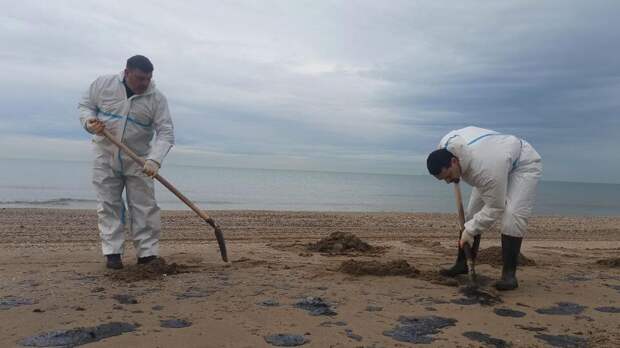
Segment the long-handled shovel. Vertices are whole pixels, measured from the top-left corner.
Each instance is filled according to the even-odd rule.
[[[190,208],[200,217],[206,221],[213,228],[219,247],[222,259],[224,262],[228,262],[227,251],[223,234],[220,228],[214,220],[204,212],[202,211],[192,202],[180,192],[169,182],[163,177],[158,174],[153,177],[167,188]],[[104,129],[101,134],[117,146],[131,158],[142,166],[145,164],[145,160],[140,157],[124,144],[115,139],[108,131]]]
[[[475,260],[473,259],[471,247],[468,243],[464,243],[463,250],[467,261],[468,269],[468,273],[470,286],[476,286]],[[464,234],[464,228],[465,221],[464,210],[462,200],[462,196],[459,183],[454,182],[454,189],[456,201],[460,229]]]

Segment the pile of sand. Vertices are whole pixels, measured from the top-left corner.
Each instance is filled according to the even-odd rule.
[[[367,275],[382,276],[401,276],[414,277],[420,272],[412,266],[410,266],[408,262],[404,260],[396,260],[383,263],[376,261],[359,261],[351,259],[343,262],[338,270],[345,273],[357,276]]]
[[[502,255],[502,251],[501,247],[494,246],[488,248],[479,250],[476,260],[476,264],[489,264],[495,266],[503,266]],[[536,265],[535,261],[526,257],[521,253],[519,254],[518,265],[521,266],[534,266]]]
[[[368,253],[372,253],[377,251],[380,249],[366,243],[352,233],[342,232],[333,232],[327,237],[322,239],[315,243],[311,243],[306,246],[307,250],[332,254],[345,254],[353,252]]]
[[[187,266],[179,265],[175,263],[167,264],[163,258],[160,257],[146,264],[141,264],[126,266],[122,269],[113,271],[105,275],[114,280],[126,282],[132,282],[144,280],[158,280],[168,275],[183,273],[187,272]]]

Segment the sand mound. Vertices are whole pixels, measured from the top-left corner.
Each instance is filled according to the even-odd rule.
[[[130,282],[145,280],[158,280],[168,275],[183,273],[187,272],[188,267],[184,265],[179,265],[175,263],[167,264],[163,258],[158,258],[147,264],[141,264],[126,266],[122,269],[108,273],[107,276],[112,279],[117,281]]]
[[[502,251],[501,247],[495,246],[480,250],[476,258],[476,264],[489,264],[495,266],[503,266],[502,255]],[[536,265],[535,261],[526,257],[520,252],[518,263],[519,266],[534,266]]]
[[[338,270],[345,273],[357,276],[367,275],[384,276],[403,276],[414,277],[420,272],[412,266],[410,266],[406,260],[396,260],[383,263],[376,261],[367,261],[347,260],[342,263]]]
[[[609,259],[606,259],[598,260],[596,263],[603,266],[614,267],[614,268],[619,267],[620,267],[620,258],[613,258]]]
[[[327,237],[315,243],[307,244],[307,250],[332,254],[344,254],[353,252],[370,253],[378,251],[380,249],[366,243],[352,233],[342,232],[333,232]]]

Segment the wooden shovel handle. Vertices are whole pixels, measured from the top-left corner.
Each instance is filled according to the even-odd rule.
[[[205,220],[210,225],[214,228],[217,240],[219,245],[223,260],[227,263],[227,255],[223,237],[220,228],[210,216],[204,212],[177,189],[161,175],[157,174],[153,177],[174,194],[199,216]],[[128,147],[114,137],[111,133],[104,129],[101,134],[121,149],[126,154],[131,158],[142,166],[145,164],[145,160],[139,156]]]

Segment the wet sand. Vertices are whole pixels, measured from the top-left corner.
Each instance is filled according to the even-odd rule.
[[[504,293],[494,293],[491,284],[502,271],[493,261],[477,265],[484,289],[502,301],[484,301],[467,295],[459,285],[466,283],[466,276],[452,282],[439,280],[435,270],[453,263],[456,240],[456,215],[446,214],[364,213],[314,213],[235,211],[210,212],[222,228],[228,242],[229,264],[222,263],[211,229],[191,212],[164,212],[161,252],[171,272],[157,277],[132,277],[133,267],[120,274],[105,269],[99,246],[95,211],[32,209],[0,209],[0,347],[10,347],[36,343],[56,337],[66,338],[77,333],[90,333],[88,347],[271,347],[281,344],[309,347],[408,347],[418,343],[439,347],[532,347],[567,346],[612,347],[620,345],[620,218],[534,217],[521,253],[535,263],[519,268],[520,289]],[[373,247],[372,252],[341,250],[322,252],[306,248],[335,232],[350,232]],[[403,265],[404,261],[416,271],[401,275],[359,275],[340,271],[352,260],[354,265]],[[494,229],[483,236],[481,249],[499,246],[499,233]],[[135,266],[133,246],[128,241],[123,259],[126,266]]]

